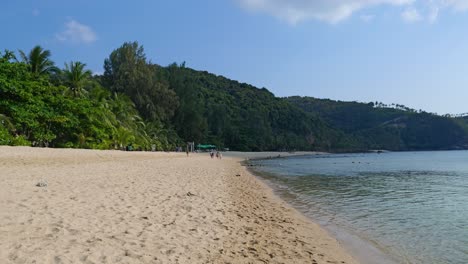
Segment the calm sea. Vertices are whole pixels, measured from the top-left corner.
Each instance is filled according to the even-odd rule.
[[[353,250],[358,251],[369,246],[368,254],[359,252],[358,256],[367,263],[376,263],[383,262],[378,255],[382,254],[398,263],[453,263],[468,264],[468,151],[441,151],[439,152],[399,152],[376,154],[337,154],[254,161],[255,169],[275,190],[279,196],[286,200],[306,215],[317,221],[333,233],[339,234],[338,238],[343,240]],[[379,253],[374,255],[376,248]]]

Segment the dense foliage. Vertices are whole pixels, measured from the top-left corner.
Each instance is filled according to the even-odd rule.
[[[98,148],[102,149],[117,148],[122,148],[132,143],[137,147],[147,148],[152,144],[156,144],[161,148],[169,148],[171,144],[163,140],[156,142],[148,134],[149,130],[159,137],[159,131],[150,130],[139,115],[132,101],[123,94],[111,92],[92,79],[82,63],[71,63],[62,71],[57,70],[53,73],[49,71],[39,70],[26,62],[15,62],[11,52],[5,52],[0,59],[0,144],[63,147]],[[50,61],[47,56],[41,58]],[[39,61],[38,65],[45,65]]]
[[[467,123],[461,118],[451,118],[447,116],[440,116],[422,111],[417,111],[401,105],[387,106],[380,103],[371,103],[345,102],[296,96],[285,98],[305,111],[318,114],[335,130],[343,131],[351,140],[350,144],[346,146],[344,150],[363,150],[376,149],[399,150],[431,150],[454,149],[466,149],[468,145]]]
[[[189,142],[211,144],[234,150],[303,150],[354,151],[374,149],[405,150],[467,148],[467,121],[464,117],[453,118],[415,111],[404,106],[390,107],[372,103],[341,102],[304,97],[277,98],[265,88],[260,89],[219,76],[185,67],[184,63],[161,67],[147,59],[142,46],[135,42],[124,44],[110,54],[104,63],[104,75],[94,77],[83,62],[69,62],[61,70],[50,60],[51,52],[38,46],[34,47],[29,53],[19,52],[21,60],[17,60],[14,52],[6,51],[0,54],[0,145],[21,145],[110,149],[122,149],[131,144],[136,149],[148,150],[154,147],[159,150],[170,150]]]

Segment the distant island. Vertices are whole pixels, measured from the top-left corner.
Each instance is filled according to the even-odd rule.
[[[69,62],[60,70],[50,58],[52,54],[38,45],[29,52],[14,52],[6,50],[0,53],[0,145],[15,145],[65,148],[124,149],[130,146],[136,150],[172,150],[189,142],[200,144],[212,144],[222,149],[245,151],[286,151],[305,150],[340,152],[379,150],[435,150],[468,149],[468,116],[442,116],[398,105],[385,105],[378,102],[366,103],[337,101],[298,96],[278,98],[265,88],[258,88],[206,72],[193,70],[182,64],[172,64],[166,67],[155,64],[146,58],[143,47],[136,42],[124,44],[112,52],[104,62],[104,74],[94,76],[82,62]]]

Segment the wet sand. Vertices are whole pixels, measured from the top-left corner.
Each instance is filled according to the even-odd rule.
[[[338,242],[322,229],[273,195],[272,190],[258,180],[239,164],[240,158],[211,159],[207,154],[196,154],[186,157],[185,153],[148,153],[108,151],[40,149],[16,147],[0,147],[0,263],[357,263],[341,246]]]

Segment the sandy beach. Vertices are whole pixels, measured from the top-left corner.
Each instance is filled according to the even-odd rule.
[[[276,197],[268,187],[253,176],[239,163],[240,158],[225,157],[221,160],[212,159],[206,154],[194,154],[187,158],[185,153],[150,153],[57,149],[43,149],[20,147],[0,147],[0,263],[272,263],[357,263],[327,232]]]

